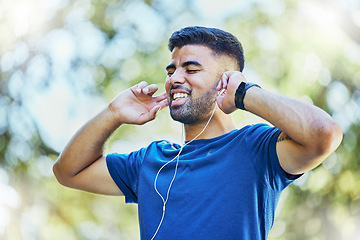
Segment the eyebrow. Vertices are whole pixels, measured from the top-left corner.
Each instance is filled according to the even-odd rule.
[[[182,63],[181,67],[184,68],[190,65],[201,66],[202,66],[199,62],[195,61],[187,61],[183,63]],[[166,70],[171,69],[175,69],[176,67],[175,65],[171,63],[172,64],[169,64],[166,68]]]
[[[169,64],[166,68],[167,72],[169,69],[175,69],[176,68],[174,64]]]

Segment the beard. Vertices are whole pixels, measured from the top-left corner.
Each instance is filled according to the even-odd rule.
[[[214,104],[216,104],[216,99],[217,93],[216,86],[201,96],[195,99],[189,94],[187,101],[182,105],[173,107],[169,102],[170,113],[171,117],[176,121],[178,121],[184,124],[193,124],[204,120],[208,118],[214,108]]]

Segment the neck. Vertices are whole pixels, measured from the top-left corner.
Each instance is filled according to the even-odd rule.
[[[216,108],[214,115],[206,128],[205,127],[208,122],[210,118],[210,117],[201,122],[193,124],[190,124],[184,125],[185,131],[185,139],[186,141],[190,141],[194,139],[194,138],[199,139],[207,139],[217,137],[227,133],[235,129],[235,127],[230,116],[224,113],[220,110]],[[195,137],[200,133],[201,133],[198,137]],[[205,128],[204,132],[203,130]]]

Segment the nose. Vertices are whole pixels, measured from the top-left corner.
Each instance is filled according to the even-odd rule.
[[[168,77],[168,79],[171,85],[175,86],[176,85],[183,84],[185,82],[185,78],[183,73],[182,75],[182,71],[176,70],[171,74],[172,75]]]

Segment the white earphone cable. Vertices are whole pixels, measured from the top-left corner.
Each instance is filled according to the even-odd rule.
[[[182,151],[184,147],[192,142],[202,134],[205,130],[209,124],[215,112],[217,105],[217,103],[215,103],[215,107],[208,121],[200,133],[197,135],[190,141],[182,145],[180,149],[178,154],[170,161],[164,164],[158,171],[155,178],[154,183],[154,188],[156,192],[160,197],[162,199],[163,205],[163,210],[161,219],[156,231],[151,239],[152,240],[154,239],[158,232],[162,224],[165,215],[166,207],[167,202],[168,202],[170,190],[174,181],[176,177],[179,162],[179,158]],[[164,167],[175,160],[177,158],[174,174],[167,191],[166,198],[165,200],[164,198],[158,190],[157,187],[157,180],[160,173]],[[182,130],[182,137],[184,134],[184,127]]]

